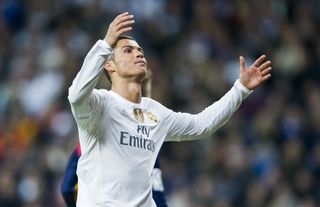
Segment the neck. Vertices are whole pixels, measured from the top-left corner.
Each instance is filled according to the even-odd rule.
[[[121,81],[117,81],[117,83],[112,83],[112,85],[111,90],[129,101],[136,103],[140,103],[141,101],[142,92],[141,89],[141,83],[137,82],[131,82]]]

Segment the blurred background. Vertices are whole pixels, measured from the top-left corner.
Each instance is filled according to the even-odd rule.
[[[320,2],[316,0],[144,0],[135,1],[113,0],[0,0],[0,207],[64,207],[60,192],[60,184],[69,156],[77,142],[77,131],[67,98],[68,88],[80,67],[86,54],[97,40],[103,38],[109,24],[117,14],[126,10],[135,15],[136,22],[132,34],[144,49],[154,77],[153,86],[153,97],[173,110],[195,113],[217,100],[231,87],[238,76],[238,57],[243,54],[248,64],[264,53],[273,61],[272,79],[255,91],[243,104],[229,122],[209,139],[184,143],[165,143],[160,153],[166,194],[171,207],[315,207],[320,205],[320,37]],[[98,87],[109,87],[108,82],[103,77]]]

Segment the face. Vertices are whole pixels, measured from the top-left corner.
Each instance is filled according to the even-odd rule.
[[[136,41],[128,39],[122,39],[117,42],[116,48],[115,46],[114,51],[114,59],[113,63],[110,64],[112,69],[112,73],[116,73],[114,74],[110,74],[112,75],[116,75],[123,78],[131,78],[131,77],[144,79],[146,75],[147,69],[147,63],[142,49],[138,44]]]

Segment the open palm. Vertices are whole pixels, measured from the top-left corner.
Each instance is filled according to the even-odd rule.
[[[270,60],[266,60],[266,55],[261,55],[250,67],[246,67],[245,61],[244,57],[240,56],[240,81],[244,86],[250,90],[252,90],[256,88],[271,77],[270,73],[272,69],[271,66],[271,62]]]

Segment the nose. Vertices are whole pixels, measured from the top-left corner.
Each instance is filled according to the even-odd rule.
[[[144,58],[144,55],[141,51],[137,50],[136,51],[136,57],[139,58]]]

